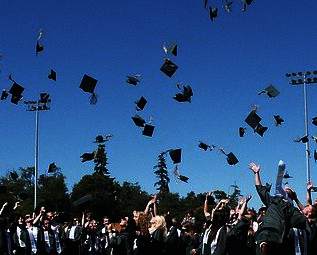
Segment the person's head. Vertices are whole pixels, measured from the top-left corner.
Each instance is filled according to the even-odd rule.
[[[43,220],[43,227],[47,230],[51,229],[51,219],[47,217],[44,217]]]
[[[211,242],[215,239],[217,232],[221,227],[225,226],[229,219],[229,210],[223,209],[221,210],[216,210],[214,211],[212,220],[211,225],[208,241]]]
[[[109,217],[105,216],[103,218],[103,225],[105,225],[105,226],[110,224],[108,223],[112,224],[111,223],[109,219]]]
[[[46,217],[50,218],[52,222],[54,220],[55,214],[54,212],[47,212],[46,215]]]
[[[139,225],[139,221],[138,223],[139,219],[139,216],[141,212],[137,211],[133,211],[133,218],[137,227]]]
[[[16,214],[15,218],[15,222],[18,226],[19,225],[25,224],[25,220],[23,216],[20,214]]]
[[[158,216],[160,215],[153,217],[150,222],[151,228],[162,228],[166,227],[166,225],[165,220],[163,216]]]
[[[317,214],[317,204],[313,204],[315,205],[309,205],[304,208],[302,212],[305,216],[307,219],[309,223],[313,223],[316,222]]]
[[[248,220],[252,221],[256,221],[256,211],[252,208],[248,208],[244,214],[244,218],[245,216]]]
[[[29,224],[33,224],[34,217],[33,219],[33,216],[32,218],[30,214],[26,214],[24,218],[25,218],[25,223]]]

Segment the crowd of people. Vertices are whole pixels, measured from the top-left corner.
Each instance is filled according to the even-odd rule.
[[[270,188],[261,182],[259,165],[250,162],[249,168],[254,175],[256,189],[264,206],[257,211],[247,206],[252,196],[241,197],[236,208],[229,208],[229,199],[221,199],[213,209],[209,211],[209,199],[212,193],[207,193],[204,208],[205,222],[202,227],[196,225],[195,216],[189,211],[181,222],[168,213],[163,215],[158,214],[157,203],[155,195],[148,203],[144,211],[135,211],[129,216],[123,217],[119,224],[114,224],[108,216],[103,217],[102,222],[98,222],[91,213],[84,213],[81,219],[75,218],[65,221],[61,217],[57,218],[55,212],[46,212],[43,206],[38,214],[21,215],[16,212],[19,202],[4,215],[4,209],[8,207],[6,202],[0,211],[0,255],[7,255],[259,255],[317,255],[317,237],[316,228],[317,202],[313,203],[311,197],[312,183],[307,184],[307,205],[300,204],[295,192],[289,186],[283,187],[282,182],[285,169],[285,162],[279,161],[274,195],[270,195]]]

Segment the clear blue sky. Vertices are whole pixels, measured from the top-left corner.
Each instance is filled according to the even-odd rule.
[[[177,183],[171,177],[170,190],[185,196],[190,191],[198,193],[216,189],[228,190],[235,182],[241,189],[243,194],[252,193],[251,205],[257,207],[261,204],[255,192],[252,175],[247,166],[252,161],[261,163],[263,182],[274,182],[278,160],[283,159],[291,176],[290,184],[298,192],[300,200],[304,201],[306,184],[305,144],[293,142],[293,138],[304,134],[303,88],[289,85],[285,72],[316,70],[317,52],[316,48],[317,30],[316,19],[317,5],[316,1],[256,0],[242,13],[242,1],[234,0],[232,12],[228,13],[222,8],[222,0],[212,1],[212,7],[219,7],[218,18],[211,22],[202,0],[120,1],[42,1],[36,0],[29,2],[12,0],[0,7],[0,50],[2,54],[0,82],[2,88],[9,89],[12,84],[8,79],[9,74],[25,88],[23,100],[37,100],[41,92],[50,93],[52,101],[50,110],[40,112],[40,131],[39,174],[44,173],[51,162],[55,162],[66,176],[69,189],[85,174],[92,174],[93,162],[82,163],[79,156],[96,148],[92,142],[97,135],[110,133],[114,136],[107,144],[110,174],[119,181],[138,182],[149,194],[155,191],[153,185],[156,181],[153,170],[158,154],[167,149],[182,148],[182,161],[179,167],[181,174],[189,177],[189,184]],[[26,111],[26,106],[21,102],[17,105],[12,104],[9,99],[0,102],[1,128],[1,175],[5,175],[10,170],[34,165],[35,113]],[[153,138],[142,136],[141,130],[134,126],[131,117],[136,113],[134,104],[142,95],[149,101],[141,115],[147,120],[152,116],[155,127]],[[259,106],[258,114],[262,117],[262,124],[269,128],[262,138],[249,128],[243,139],[238,136],[238,126],[246,126],[244,121],[254,104]],[[178,43],[178,56],[172,60],[180,67],[172,78],[168,78],[159,70],[165,57],[162,47],[163,43]],[[89,105],[89,95],[79,88],[80,81],[85,73],[99,80],[95,92],[99,95],[97,105]],[[205,152],[197,147],[199,140],[222,147],[227,153],[233,152],[240,161],[236,166],[228,166],[224,155],[216,151]],[[180,81],[192,87],[194,94],[191,103],[178,103],[172,98],[177,91],[176,84]],[[317,115],[315,105],[316,86],[312,85],[308,88],[310,134],[316,133],[316,127],[311,124],[311,119]],[[281,93],[274,100],[257,93],[272,83]],[[45,29],[42,40],[45,50],[35,58],[35,46],[39,28]],[[128,85],[124,77],[132,73],[141,74],[141,81],[138,86]],[[273,116],[278,114],[286,120],[282,126],[275,127]],[[46,78],[51,68],[57,71],[57,82]],[[311,179],[316,180],[316,164],[311,159]],[[166,158],[171,175],[173,168],[172,162]],[[310,142],[311,152],[317,145]]]

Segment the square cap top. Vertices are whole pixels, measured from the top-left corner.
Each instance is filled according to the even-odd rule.
[[[38,41],[37,40],[36,49],[36,55],[44,50],[44,46]]]
[[[50,164],[48,169],[48,173],[54,173],[56,171],[57,167],[55,163],[54,162]]]
[[[235,155],[231,152],[228,154],[227,155],[227,161],[229,165],[234,165],[238,163],[239,162]]]
[[[48,74],[48,79],[52,79],[52,80],[56,81],[56,73],[52,68],[51,71],[49,75]]]
[[[136,126],[140,127],[144,127],[144,126],[146,122],[144,119],[137,114],[133,117],[131,117]]]
[[[239,136],[242,137],[244,136],[246,128],[242,127],[239,127]]]
[[[307,143],[309,140],[308,135],[301,137],[293,140],[294,142],[298,142]]]
[[[261,117],[259,117],[255,111],[251,111],[250,113],[245,120],[245,121],[251,128],[255,129],[260,122],[261,121]]]
[[[266,132],[268,128],[269,127],[265,127],[263,126],[259,123],[254,130],[254,131],[260,135],[262,138],[264,133],[265,132]]]
[[[94,159],[95,157],[95,152],[91,152],[93,153],[84,153],[79,157],[82,158],[82,162],[90,161]]]
[[[14,83],[10,89],[9,92],[11,94],[14,96],[17,96],[22,95],[22,94],[24,90],[24,88],[15,82]]]
[[[279,95],[280,92],[272,85],[270,85],[266,88],[264,88],[266,89],[260,92],[259,91],[259,95],[263,93],[267,94],[269,97],[270,98],[274,98]]]
[[[211,21],[215,20],[213,19],[217,17],[218,9],[217,8],[213,8],[209,6],[209,12]]]
[[[175,64],[169,59],[165,59],[165,61],[161,68],[160,69],[161,71],[169,77],[171,78],[178,68],[179,67]]]
[[[204,149],[202,150],[207,151],[208,148],[210,148],[210,146],[200,141],[198,145],[198,147]]]
[[[10,172],[10,176],[12,180],[13,179],[15,181],[19,178],[18,174],[15,172]]]
[[[9,93],[4,89],[2,92],[1,96],[1,100],[4,100],[8,97]]]
[[[85,92],[94,93],[94,90],[97,84],[98,80],[97,80],[92,77],[91,77],[86,74],[84,74],[84,75],[81,82],[79,87]]]
[[[144,127],[142,134],[145,136],[147,136],[152,137],[154,130],[155,127],[152,125],[146,124]]]
[[[170,157],[174,164],[176,164],[181,162],[181,148],[177,149],[173,149],[169,151],[169,153]]]
[[[275,123],[276,126],[281,125],[282,125],[282,124],[284,121],[285,120],[281,118],[280,115],[274,115]]]
[[[133,85],[137,85],[138,82],[139,84],[140,80],[138,79],[139,75],[134,75],[136,76],[126,76],[127,78],[126,82]]]
[[[136,102],[137,110],[143,110],[146,104],[147,104],[147,101],[143,96]]]
[[[181,175],[180,176],[179,174],[178,179],[184,182],[188,183],[189,178],[185,176]]]

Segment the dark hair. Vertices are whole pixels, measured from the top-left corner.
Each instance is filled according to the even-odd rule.
[[[211,224],[210,231],[208,237],[208,243],[211,243],[215,238],[218,231],[221,227],[225,226],[229,219],[229,212],[227,209],[224,209],[220,210],[216,210],[213,212],[213,216]]]

